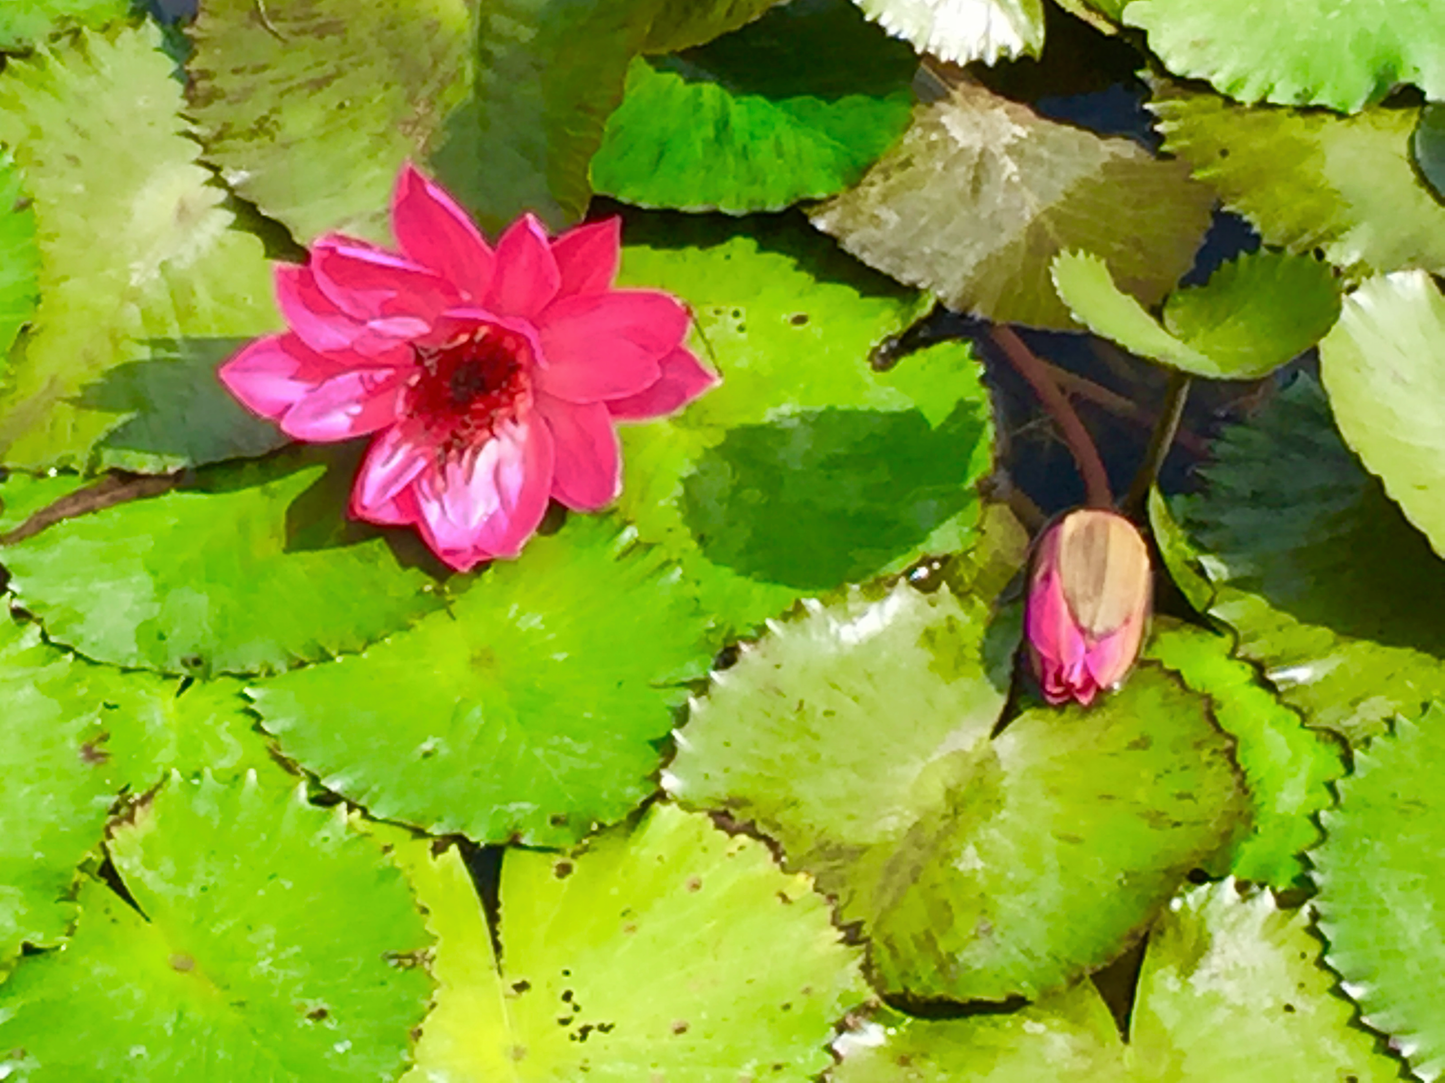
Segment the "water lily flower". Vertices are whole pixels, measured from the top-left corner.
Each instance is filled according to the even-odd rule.
[[[493,248],[449,195],[408,164],[400,172],[391,208],[397,252],[335,234],[316,240],[305,265],[279,265],[275,273],[276,299],[289,330],[253,341],[219,368],[220,380],[244,405],[297,440],[322,443],[375,434],[352,491],[351,515],[381,525],[414,525],[439,558],[461,572],[489,559],[515,557],[537,528],[552,497],[575,511],[596,511],[617,497],[621,478],[616,422],[658,417],[675,411],[718,382],[683,345],[690,319],[681,302],[662,291],[613,288],[620,248],[618,219],[580,226],[552,238],[530,213],[510,225]]]
[[[1110,511],[1078,508],[1048,527],[1038,543],[1032,567],[1025,622],[1028,655],[1045,699],[1052,705],[1074,700],[1087,707],[1101,690],[1117,686],[1132,668],[1141,647],[1152,601],[1152,572],[1148,548],[1136,528],[1126,518]]]

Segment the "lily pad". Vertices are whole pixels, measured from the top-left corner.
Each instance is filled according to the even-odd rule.
[[[907,40],[921,51],[958,64],[981,60],[989,64],[1022,56],[1037,57],[1042,50],[1045,30],[1044,6],[1041,0],[856,0],[864,12],[891,33]]]

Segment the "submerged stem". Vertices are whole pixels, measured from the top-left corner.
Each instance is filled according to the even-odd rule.
[[[1132,519],[1140,520],[1144,514],[1148,495],[1173,444],[1188,396],[1191,380],[1188,374],[1176,371],[1170,374],[1163,405],[1154,427],[1146,453],[1120,509],[1123,514]]]
[[[1112,509],[1113,501],[1106,471],[1095,444],[1071,404],[1050,375],[1048,369],[1013,330],[1003,325],[995,325],[989,332],[1016,370],[1029,382],[1056,426],[1074,458],[1085,485],[1088,506]]]

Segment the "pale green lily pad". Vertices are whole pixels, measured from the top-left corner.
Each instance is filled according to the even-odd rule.
[[[246,339],[277,327],[270,271],[260,240],[236,230],[225,192],[195,160],[198,150],[181,115],[182,97],[158,27],[150,23],[101,35],[84,33],[30,59],[11,59],[0,76],[0,136],[23,170],[34,209],[40,252],[40,306],[30,333],[11,356],[0,397],[0,460],[11,466],[116,466],[150,473],[266,451],[285,440],[274,427],[251,416],[218,387],[213,367]]]
[[[1125,290],[1148,305],[1159,301],[1190,266],[1208,223],[1213,197],[1207,188],[1190,180],[1183,163],[1157,160],[1131,140],[1105,137],[1042,117],[981,87],[966,84],[916,111],[914,123],[900,143],[873,167],[859,185],[811,212],[812,222],[858,258],[900,280],[935,292],[949,307],[998,321],[1065,329],[1078,327],[1049,278],[1051,262],[1063,251],[1084,249],[1103,258]]]
[[[1307,911],[1277,909],[1267,892],[1241,900],[1232,881],[1196,888],[1174,901],[1152,931],[1128,1025],[1128,1043],[1122,1042],[1108,1008],[1088,981],[1018,1011],[939,1021],[886,1016],[877,1030],[840,1039],[844,1062],[831,1076],[835,1083],[983,1083],[1015,1083],[1022,1080],[1066,1079],[1080,1083],[1274,1083],[1284,1080],[1337,1080],[1355,1083],[1388,1083],[1399,1078],[1399,1063],[1376,1050],[1374,1036],[1353,1025],[1351,1004],[1334,994],[1332,975],[1318,964],[1319,943],[1310,933]]]
[[[919,50],[948,61],[963,63],[979,60],[989,64],[1022,56],[1038,56],[1042,50],[1045,30],[1044,6],[1041,0],[856,0],[864,12],[890,32],[909,41]]]
[[[1245,0],[1133,0],[1123,10],[1124,23],[1145,29],[1149,48],[1170,72],[1182,77],[1205,79],[1230,96],[1247,104],[1261,101],[1289,105],[1322,105],[1348,113],[1385,98],[1399,83],[1415,83],[1431,97],[1445,96],[1445,21],[1433,0],[1272,0],[1264,6]]]
[[[1054,285],[1075,317],[1097,335],[1114,341],[1129,351],[1193,375],[1218,379],[1253,379],[1262,377],[1315,345],[1334,325],[1342,305],[1331,267],[1312,258],[1260,250],[1222,264],[1205,285],[1175,290],[1165,301],[1162,326],[1134,299],[1116,286],[1103,260],[1083,253],[1063,253],[1052,262]]]
[[[1241,106],[1218,96],[1157,80],[1148,108],[1156,115],[1165,150],[1190,163],[1197,178],[1215,188],[1225,206],[1247,218],[1267,243],[1298,255],[1320,248],[1331,262],[1356,274],[1417,268],[1445,272],[1445,207],[1418,178],[1410,160],[1410,139],[1420,113],[1419,107],[1376,107],[1347,118],[1321,110]]]
[[[1257,664],[1288,705],[1300,711],[1308,724],[1335,730],[1355,745],[1381,731],[1395,712],[1414,714],[1431,698],[1445,698],[1445,626],[1437,617],[1445,608],[1445,566],[1343,443],[1330,418],[1328,403],[1315,381],[1302,375],[1249,422],[1228,427],[1215,445],[1215,461],[1202,469],[1203,493],[1177,501],[1175,511],[1199,565],[1214,583],[1214,599],[1208,611],[1235,631],[1238,655]],[[1167,559],[1189,559],[1183,548],[1165,548]]]
[[[1334,802],[1329,785],[1345,773],[1341,743],[1305,726],[1299,714],[1281,704],[1259,680],[1253,667],[1230,657],[1231,638],[1159,617],[1146,653],[1179,674],[1189,688],[1210,698],[1216,722],[1235,739],[1235,755],[1251,797],[1250,829],[1214,862],[1217,869],[1242,879],[1262,883],[1282,891],[1298,884],[1305,870],[1301,857],[1320,837],[1313,817]]]
[[[1437,700],[1415,719],[1397,719],[1394,735],[1375,738],[1366,750],[1356,751],[1354,774],[1339,784],[1340,806],[1322,816],[1326,841],[1310,855],[1319,895],[1315,902],[1321,930],[1328,942],[1327,961],[1343,978],[1343,988],[1359,1006],[1363,1022],[1389,1036],[1393,1047],[1404,1055],[1418,1078],[1433,1081],[1445,1070],[1445,1024],[1438,1009],[1445,995],[1445,950],[1441,944],[1436,916],[1445,905],[1441,797],[1437,765],[1445,751],[1445,709]]]
[[[664,287],[689,303],[696,323],[689,345],[721,373],[723,382],[672,419],[622,428],[625,476],[620,508],[645,541],[661,544],[696,582],[702,606],[726,635],[744,634],[805,595],[901,570],[923,554],[957,551],[968,545],[979,518],[976,482],[992,468],[992,425],[979,367],[963,343],[942,343],[879,373],[869,365],[870,350],[926,312],[929,300],[844,258],[829,242],[792,221],[757,218],[741,222],[672,218],[629,226],[621,276],[624,285]]]
[[[620,820],[652,791],[663,743],[688,692],[685,681],[704,672],[713,648],[705,641],[706,622],[677,571],[657,549],[636,545],[636,535],[608,518],[573,517],[558,534],[532,539],[519,561],[499,563],[458,585],[446,608],[356,655],[300,669],[249,690],[265,727],[279,738],[283,750],[332,788],[382,818],[415,824],[435,834],[461,833],[476,840],[551,845],[570,843],[584,836],[595,823]]]
[[[635,59],[628,71],[624,102],[608,119],[602,143],[590,166],[595,190],[639,206],[723,211],[736,214],[785,208],[800,200],[831,195],[854,183],[908,126],[913,104],[911,81],[918,62],[907,45],[891,42],[846,0],[796,0],[771,11],[746,28],[679,56]]]
[[[509,849],[501,865],[499,965],[464,871],[451,854],[437,860],[408,849],[399,853],[439,937],[435,967],[441,984],[436,1008],[424,1026],[411,1083],[445,1078],[458,1083],[502,1079],[524,1083],[584,1078],[619,1083],[659,1078],[674,1083],[730,1083],[742,1079],[812,1079],[832,1062],[826,1049],[835,1021],[869,995],[859,973],[859,951],[841,944],[824,899],[811,891],[808,879],[779,872],[762,843],[718,832],[707,819],[663,805],[651,809],[634,831],[615,830],[597,838],[573,858]]]
[[[60,32],[82,26],[96,28],[128,18],[133,10],[130,0],[8,0],[0,11],[0,52],[15,52],[29,49]]]
[[[1445,299],[1427,274],[1416,271],[1371,280],[1348,297],[1338,326],[1321,345],[1320,375],[1342,435],[1415,525],[1428,537],[1438,554],[1445,555],[1445,409]]]
[[[175,777],[114,830],[107,847],[135,909],[98,880],[87,878],[80,888],[81,921],[65,949],[24,960],[0,990],[5,1009],[0,1014],[0,1069],[16,1080],[86,1079],[346,1080],[396,1077],[408,1062],[409,1032],[425,1015],[431,984],[421,965],[429,941],[403,877],[369,842],[348,829],[343,811],[318,809],[305,802],[304,789],[277,793],[249,777],[229,784]]]
[[[779,625],[720,674],[678,735],[679,752],[664,782],[687,807],[721,810],[777,842],[790,867],[809,871],[836,901],[843,921],[863,923],[875,981],[885,993],[965,1001],[1040,996],[1110,961],[1136,938],[1190,870],[1229,841],[1246,800],[1229,758],[1229,740],[1209,721],[1206,704],[1151,664],[1139,669],[1120,691],[1087,710],[1029,708],[992,738],[1008,689],[1008,673],[989,665],[986,644],[994,590],[955,595],[946,587],[926,596],[902,584],[880,602],[851,599]]]
[[[26,609],[38,615],[52,639],[99,661],[190,675],[271,672],[357,650],[441,605],[433,579],[420,567],[421,543],[407,532],[379,530],[346,520],[347,497],[360,449],[335,446],[287,452],[262,462],[212,467],[172,492],[66,520],[3,551],[13,590]]]
[[[21,328],[33,318],[38,304],[38,271],[39,257],[34,209],[26,193],[22,175],[9,154],[0,154],[0,359],[8,354]]]

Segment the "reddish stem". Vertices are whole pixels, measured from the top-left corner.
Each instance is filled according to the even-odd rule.
[[[1031,385],[1073,456],[1084,482],[1088,505],[1097,508],[1113,508],[1113,499],[1106,471],[1093,440],[1066,397],[1051,377],[1047,368],[1012,329],[1003,325],[995,325],[989,332],[1013,366]]]

